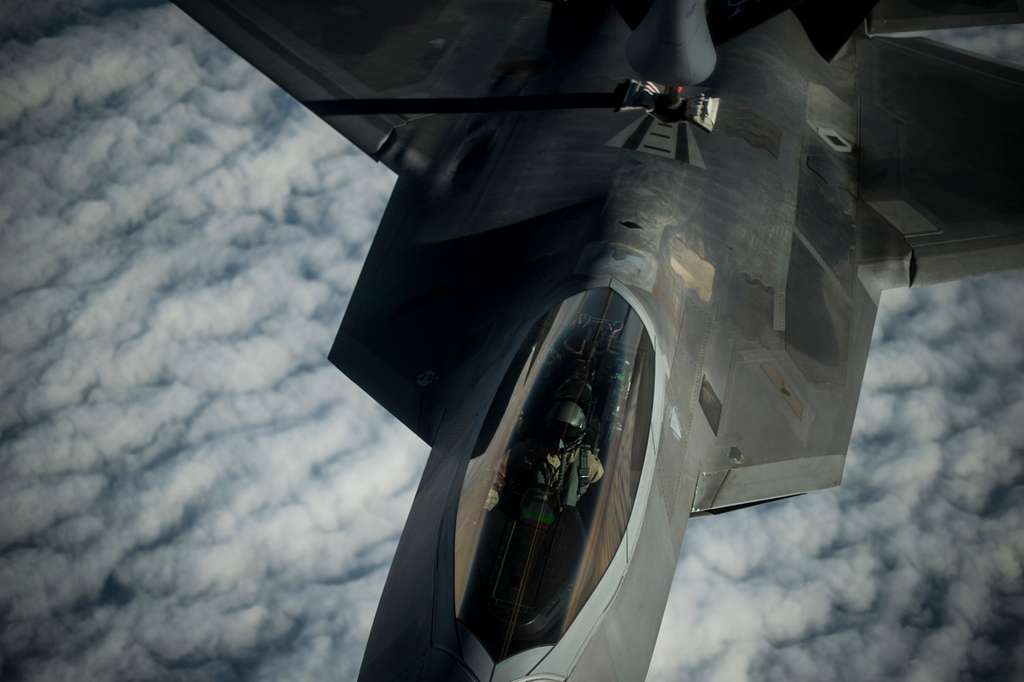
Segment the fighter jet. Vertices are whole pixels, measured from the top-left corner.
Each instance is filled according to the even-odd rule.
[[[399,178],[328,358],[432,448],[376,613],[359,678],[363,682],[636,681],[647,673],[688,520],[835,486],[841,478],[881,292],[1024,266],[1024,71],[921,39],[881,36],[890,32],[1023,21],[1017,0],[890,0],[859,2],[740,0],[176,0],[180,7]]]

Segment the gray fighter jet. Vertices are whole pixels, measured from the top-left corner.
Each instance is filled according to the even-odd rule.
[[[1024,72],[925,40],[873,37],[886,32],[1022,21],[1018,0],[884,0],[876,2],[710,0],[178,0],[179,6],[399,177],[329,359],[433,448],[393,561],[358,679],[480,682],[642,680],[650,661],[688,520],[840,484],[879,297],[888,288],[924,285],[1024,265]]]

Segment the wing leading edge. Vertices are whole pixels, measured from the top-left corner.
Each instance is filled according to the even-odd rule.
[[[1024,195],[1019,191],[1024,167],[1024,70],[921,39],[875,38],[861,42],[858,48],[862,138],[861,195],[869,208],[899,231],[912,249],[912,284],[927,284],[1024,266]]]
[[[1024,4],[1019,0],[960,0],[956,2],[929,2],[925,0],[880,0],[869,17],[868,30],[870,34],[879,34],[1019,23],[1024,22]]]
[[[354,0],[343,3],[321,3],[314,0],[280,3],[269,0],[174,0],[181,9],[301,102],[355,98],[417,96],[426,97],[485,94],[494,89],[514,89],[522,74],[521,66],[531,54],[519,54],[519,62],[503,64],[502,58],[515,49],[516,28],[535,21],[543,32],[550,11],[541,3],[527,1],[471,3],[467,0]],[[452,117],[417,117],[413,115],[324,116],[323,119],[364,152],[397,172],[425,170],[450,126]]]

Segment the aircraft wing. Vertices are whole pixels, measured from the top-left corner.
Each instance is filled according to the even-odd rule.
[[[1024,70],[922,39],[872,38],[858,44],[858,64],[861,93],[861,197],[875,214],[896,227],[912,249],[911,283],[917,285],[946,281],[1000,270],[1024,267],[1024,194],[1021,190],[1024,162]]]
[[[868,20],[868,33],[875,34],[905,32],[992,25],[1024,22],[1024,3],[1018,0],[881,0],[875,7]]]
[[[516,59],[501,63],[514,50],[516,32],[536,21],[542,33],[550,13],[544,3],[516,0],[506,2],[472,3],[467,0],[349,0],[340,4],[306,0],[283,3],[272,0],[174,0],[181,9],[300,101],[378,97],[423,97],[468,96],[513,88],[530,66],[530,53],[515,54]],[[449,127],[451,116],[375,115],[371,116],[324,116],[326,121],[367,154],[398,172],[424,170]]]
[[[860,115],[854,147],[859,151],[859,192],[817,182],[802,168],[799,204],[840,207],[834,223],[841,226],[846,216],[858,216],[860,239],[869,233],[886,242],[884,248],[868,239],[858,249],[876,248],[902,263],[909,250],[909,279],[912,284],[930,284],[1024,265],[1024,126],[1024,70],[921,39],[870,38],[856,43]],[[840,483],[874,321],[875,305],[841,265],[851,232],[829,230],[799,209],[796,228],[803,240],[794,240],[784,301],[800,301],[800,308],[788,308],[785,320],[772,326],[785,330],[785,352],[740,350],[726,362],[709,359],[698,402],[716,436],[702,463],[692,507],[694,514],[723,512]],[[805,142],[809,163],[819,142],[811,135]],[[711,343],[712,348],[726,347],[730,338]],[[893,279],[892,285],[907,286],[907,277]],[[857,128],[853,109],[849,110],[849,127]],[[823,265],[832,264],[836,277],[829,276]],[[899,246],[886,241],[895,232]],[[825,194],[811,202],[811,192]]]

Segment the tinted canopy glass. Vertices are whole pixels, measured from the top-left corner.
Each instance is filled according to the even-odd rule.
[[[457,617],[475,633],[496,661],[526,649],[557,642],[592,593],[622,541],[637,489],[647,445],[653,394],[653,347],[640,319],[623,298],[610,289],[594,289],[567,299],[537,324],[510,367],[486,419],[474,458],[470,460],[459,503],[455,545],[455,603]]]

